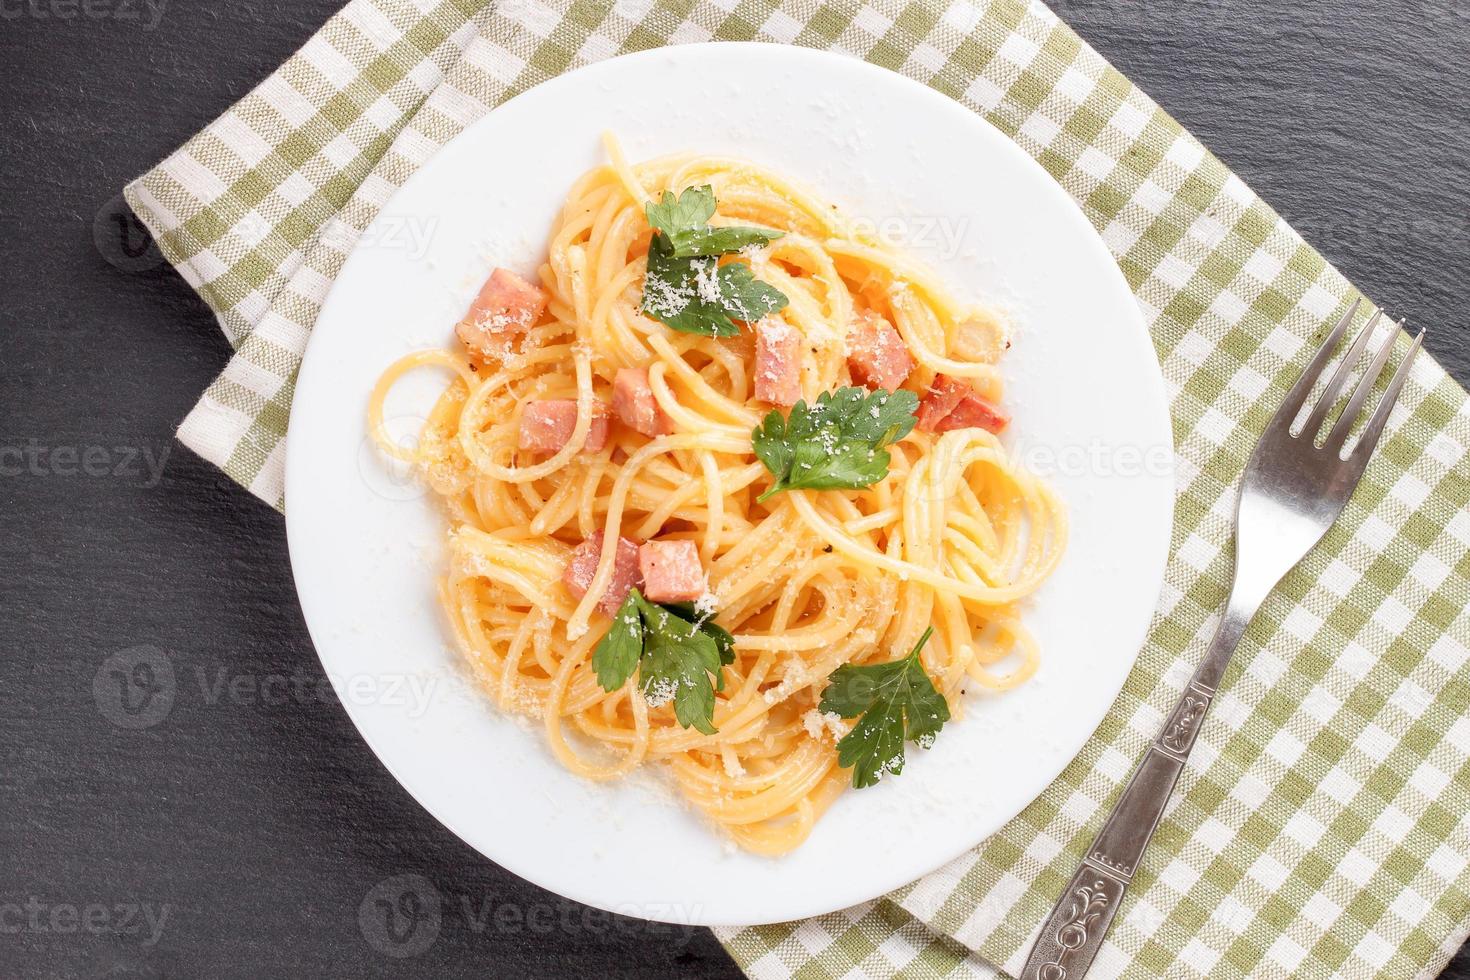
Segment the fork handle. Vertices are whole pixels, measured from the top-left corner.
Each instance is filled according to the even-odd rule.
[[[1184,765],[1184,754],[1165,747],[1165,740],[1190,746],[1212,698],[1190,688],[1130,779],[1123,794],[1044,925],[1019,980],[1074,980],[1084,975],[1099,950],[1146,847],[1157,826]]]
[[[1163,814],[1214,697],[1215,689],[1260,599],[1234,596],[1200,665],[1139,766],[1135,769],[1118,802],[1046,921],[1018,980],[1077,980],[1087,972],[1100,947]]]

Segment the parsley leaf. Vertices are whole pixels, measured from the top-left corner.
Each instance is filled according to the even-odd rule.
[[[716,257],[676,258],[667,238],[657,233],[650,244],[642,302],[642,311],[677,331],[717,337],[733,337],[740,332],[735,320],[753,321],[784,308],[788,302],[787,297],[774,287],[755,279],[748,265],[736,261],[721,265]]]
[[[643,650],[643,626],[635,589],[630,591],[615,615],[611,626],[595,649],[592,662],[599,683],[605,691],[611,692],[621,687],[637,666]]]
[[[849,387],[821,393],[813,407],[799,400],[786,418],[774,409],[752,433],[753,451],[777,480],[757,499],[761,500],[787,489],[854,489],[868,486],[886,477],[891,457],[884,447],[904,437],[914,428],[918,399],[915,393],[902,389],[893,392]]]
[[[671,191],[665,189],[658,202],[650,202],[645,205],[645,216],[650,226],[663,232],[671,238],[685,230],[705,226],[716,210],[716,200],[710,184],[687,189],[677,196]]]
[[[639,673],[640,687],[651,708],[673,701],[677,721],[685,728],[693,727],[707,735],[717,732],[712,722],[715,694],[712,677],[721,672],[719,654],[712,638],[694,628],[684,620],[666,613],[667,621],[663,629],[650,629],[646,634],[646,645]]]
[[[763,245],[782,236],[783,232],[750,226],[731,226],[711,227],[706,224],[716,211],[716,201],[711,186],[704,185],[686,189],[676,198],[671,191],[665,190],[659,202],[651,202],[644,207],[648,224],[664,234],[675,257],[718,256],[732,252],[753,244]]]
[[[773,286],[755,279],[748,264],[738,262],[730,262],[717,267],[716,274],[722,302],[727,313],[736,319],[752,322],[786,307],[789,301],[787,297]]]
[[[723,666],[734,661],[734,636],[705,617],[698,616],[692,604],[657,604],[647,601],[637,588],[632,588],[616,613],[612,625],[594,650],[592,664],[601,688],[609,692],[619,689],[637,669],[640,689],[652,708],[673,701],[676,718],[682,727],[693,727],[706,735],[717,731],[712,722],[715,694],[724,688]]]
[[[712,614],[700,614],[694,603],[662,603],[664,608],[691,622],[701,631],[709,635],[716,645],[721,666],[731,664],[735,662],[734,637],[730,632],[712,621]],[[720,672],[716,687],[716,691],[723,690],[724,682],[723,672]]]
[[[830,675],[828,686],[823,692],[818,711],[834,712],[844,718],[862,717],[850,732],[838,742],[839,766],[853,768],[853,784],[857,789],[877,784],[885,773],[901,774],[905,760],[904,742],[911,739],[927,749],[950,716],[947,702],[936,690],[920,662],[919,653],[932,634],[932,627],[927,628],[910,654],[898,661],[864,666],[845,664]]]
[[[715,198],[709,186],[686,189],[678,198],[666,190],[659,202],[646,205],[646,216],[655,233],[650,241],[642,300],[643,312],[673,329],[706,336],[731,337],[740,332],[735,320],[753,321],[786,307],[789,299],[774,287],[755,279],[748,265],[740,262],[719,263],[721,256],[752,244],[764,244],[780,236],[780,232],[745,226],[710,227],[706,223],[715,212]]]

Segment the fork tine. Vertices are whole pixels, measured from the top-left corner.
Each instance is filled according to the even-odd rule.
[[[1416,337],[1385,391],[1381,401],[1368,421],[1352,455],[1366,460],[1371,457],[1393,407],[1407,378],[1414,358],[1421,346],[1424,333],[1422,329]]]
[[[1358,310],[1362,300],[1361,296],[1352,303],[1339,323],[1333,328],[1291,389],[1287,393],[1271,423],[1283,425],[1288,428],[1300,410],[1316,381],[1329,362],[1332,354]]]
[[[1399,320],[1390,336],[1380,346],[1324,442],[1324,447],[1339,452],[1357,418],[1362,407],[1371,393],[1392,354],[1399,331],[1404,327],[1404,320]]]
[[[1326,386],[1318,402],[1314,405],[1303,426],[1301,434],[1313,440],[1362,357],[1364,351],[1382,315],[1380,309],[1373,314],[1343,357]]]

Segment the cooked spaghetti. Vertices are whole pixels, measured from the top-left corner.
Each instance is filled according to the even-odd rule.
[[[1066,540],[1065,516],[1051,489],[1012,460],[994,432],[1005,425],[999,360],[1009,342],[1000,316],[957,301],[927,269],[863,232],[839,211],[759,166],[733,159],[683,155],[630,166],[609,140],[610,163],[586,173],[571,189],[533,284],[498,269],[459,327],[459,346],[410,354],[388,368],[372,394],[368,425],[387,455],[414,465],[448,512],[450,564],[439,588],[444,611],[459,646],[499,708],[539,718],[554,755],[572,771],[599,781],[623,776],[647,761],[666,761],[684,797],[745,849],[769,855],[790,851],[850,781],[835,745],[853,727],[836,713],[817,710],[830,677],[841,666],[893,662],[932,625],[922,670],[958,716],[968,690],[1001,691],[1026,681],[1039,656],[1017,607],[1053,570]],[[753,453],[753,434],[774,409],[814,405],[821,392],[882,387],[915,393],[918,425],[889,446],[887,474],[865,487],[771,492],[774,472]],[[711,280],[719,265],[780,292],[785,306],[749,320],[736,316],[737,336],[714,336],[672,329],[654,315],[649,205],[691,188],[705,188],[719,204],[703,232],[748,225],[772,231],[764,240],[693,262]],[[734,636],[714,697],[711,735],[680,723],[669,691],[628,679],[609,692],[600,684],[592,658],[632,587],[650,601],[681,601]],[[383,431],[384,400],[397,378],[428,365],[453,374],[412,448],[396,444]],[[721,298],[703,279],[676,304]]]

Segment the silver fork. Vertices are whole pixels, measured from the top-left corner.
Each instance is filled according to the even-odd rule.
[[[1077,980],[1085,974],[1098,951],[1165,808],[1236,647],[1257,609],[1277,583],[1319,542],[1344,509],[1377,444],[1422,341],[1423,331],[1416,337],[1351,451],[1344,455],[1346,440],[1393,351],[1401,322],[1383,342],[1344,407],[1318,444],[1330,412],[1362,359],[1382,314],[1375,311],[1344,356],[1300,428],[1293,432],[1293,424],[1355,316],[1358,300],[1329,334],[1267,426],[1246,467],[1237,502],[1235,574],[1226,609],[1203,660],[1045,923],[1019,980]]]

